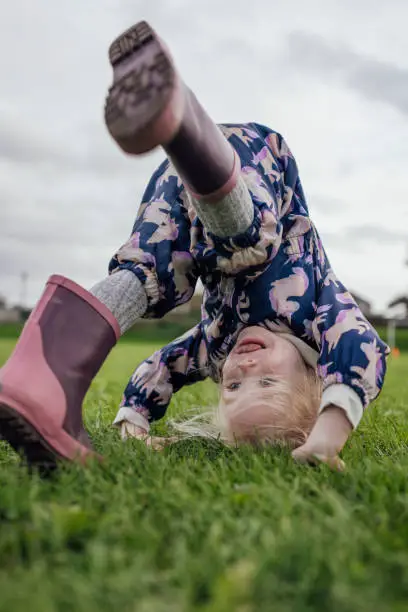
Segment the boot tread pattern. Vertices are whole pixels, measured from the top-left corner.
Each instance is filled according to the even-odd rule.
[[[136,50],[153,41],[154,37],[153,31],[144,20],[136,25],[131,27],[115,40],[111,45],[109,49],[109,58],[110,62],[113,67],[131,54]]]
[[[50,449],[46,442],[32,426],[20,415],[14,410],[2,402],[0,405],[0,437],[9,443],[17,453],[23,452],[30,466],[35,465],[45,471],[51,471],[56,467],[57,463],[56,453]]]
[[[120,66],[124,67],[119,78],[116,78],[108,93],[105,106],[105,121],[108,129],[114,138],[129,138],[136,135],[141,130],[145,129],[164,108],[170,96],[174,81],[174,71],[170,61],[164,53],[158,40],[148,24],[143,22],[130,29],[112,43],[109,53],[110,60],[114,68]]]

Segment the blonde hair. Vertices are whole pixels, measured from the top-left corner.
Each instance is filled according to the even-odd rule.
[[[262,401],[254,404],[247,401],[240,403],[232,409],[228,408],[221,398],[218,406],[209,411],[200,413],[184,421],[171,421],[172,428],[183,438],[191,438],[196,437],[216,439],[228,445],[235,445],[240,442],[255,444],[265,443],[283,445],[295,448],[302,445],[306,440],[317,418],[321,395],[321,382],[313,368],[305,365],[294,384],[284,379],[277,379],[273,386],[263,389],[261,395]]]

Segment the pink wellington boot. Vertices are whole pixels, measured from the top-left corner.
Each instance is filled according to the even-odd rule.
[[[239,159],[217,125],[211,120],[194,95],[184,84],[178,74],[167,48],[147,22],[140,22],[125,32],[112,43],[108,54],[113,68],[113,84],[108,93],[105,109],[105,121],[111,135],[124,152],[138,156],[159,146],[163,147],[185,184],[196,197],[205,196],[207,201],[217,200],[228,194],[235,187],[240,171]]]
[[[120,335],[118,323],[109,310],[93,296],[75,283],[61,276],[51,276],[42,296],[27,322],[12,355],[0,371],[0,436],[11,444],[15,450],[24,452],[29,464],[35,464],[41,467],[53,467],[59,458],[83,461],[94,454],[82,421],[82,401],[92,381]]]

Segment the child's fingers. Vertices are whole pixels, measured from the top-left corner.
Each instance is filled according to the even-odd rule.
[[[130,438],[144,439],[149,435],[146,431],[139,427],[133,424],[126,421],[121,422],[121,437],[123,441],[125,441]]]
[[[337,455],[331,456],[327,456],[316,454],[314,456],[317,462],[326,463],[332,470],[341,472],[345,471],[346,467],[344,461]]]
[[[175,436],[165,437],[160,437],[150,436],[146,431],[139,427],[131,423],[124,421],[121,425],[121,436],[124,441],[130,438],[134,438],[138,439],[142,441],[149,447],[155,450],[163,450],[167,446],[177,441],[177,439]]]
[[[145,441],[147,446],[148,446],[155,450],[163,450],[163,449],[178,440],[177,439],[177,438],[173,436],[174,437],[148,437]]]
[[[303,445],[292,452],[292,456],[295,460],[295,461],[299,463],[316,464],[316,460],[313,458],[313,454],[308,451]]]
[[[326,463],[332,470],[341,472],[345,471],[346,466],[343,460],[337,455],[330,456],[317,452],[309,451],[301,447],[292,452],[293,457],[297,462],[316,466],[322,463]]]

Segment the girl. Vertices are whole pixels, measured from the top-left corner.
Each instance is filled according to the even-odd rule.
[[[304,461],[322,460],[341,469],[338,454],[369,403],[376,398],[382,387],[388,350],[331,269],[319,236],[310,218],[294,158],[282,136],[259,124],[216,126],[181,80],[165,46],[147,23],[141,22],[116,39],[109,50],[115,79],[107,97],[105,117],[108,130],[123,151],[136,156],[162,145],[168,158],[150,179],[131,236],[110,262],[110,275],[88,292],[66,278],[51,276],[43,295],[25,327],[14,352],[0,374],[0,432],[33,463],[53,463],[58,458],[85,458],[93,452],[82,424],[81,407],[84,394],[118,338],[141,317],[159,318],[192,297],[198,277],[205,284],[201,323],[142,363],[128,384],[115,424],[121,427],[123,436],[147,436],[150,422],[163,417],[171,398],[182,386],[210,377],[219,382],[222,390],[217,419],[220,433],[226,442],[282,442],[294,447],[294,457]]]

